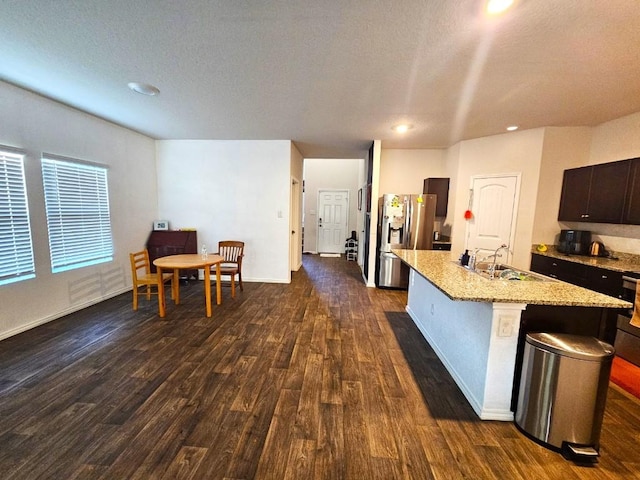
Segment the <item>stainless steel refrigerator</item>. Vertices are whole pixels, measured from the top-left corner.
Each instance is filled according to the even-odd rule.
[[[384,194],[379,201],[378,240],[378,253],[376,265],[376,282],[378,287],[405,289],[408,287],[409,269],[398,257],[391,253],[391,249],[432,250],[436,203],[436,194]]]

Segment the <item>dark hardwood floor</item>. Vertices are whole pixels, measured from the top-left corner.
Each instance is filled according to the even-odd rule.
[[[157,317],[157,300],[142,300],[139,312],[133,312],[129,293],[0,342],[0,478],[5,479],[367,479],[591,479],[640,478],[640,402],[615,386],[610,387],[601,440],[601,459],[594,467],[578,466],[523,436],[511,422],[480,421],[404,310],[406,292],[365,288],[355,261],[304,255],[304,268],[295,273],[291,285],[250,283],[233,300],[225,287],[223,304],[214,308],[214,317],[205,318],[201,281],[181,287],[182,305],[169,304],[166,319]]]

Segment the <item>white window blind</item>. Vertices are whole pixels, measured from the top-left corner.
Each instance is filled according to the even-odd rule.
[[[54,273],[112,260],[113,248],[109,206],[107,172],[106,168],[68,160],[64,160],[45,154],[42,159],[42,165],[45,200],[52,268]]]
[[[35,277],[34,259],[24,174],[23,155],[0,150],[0,285]]]

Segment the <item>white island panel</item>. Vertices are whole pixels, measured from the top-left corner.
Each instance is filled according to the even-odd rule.
[[[465,396],[481,419],[511,421],[514,413],[510,410],[515,364],[515,357],[521,314],[524,304],[514,304],[453,301],[412,269],[410,276],[407,311],[456,382]]]

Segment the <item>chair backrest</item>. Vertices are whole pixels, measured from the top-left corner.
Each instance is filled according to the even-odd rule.
[[[130,253],[130,258],[133,278],[136,282],[138,274],[138,271],[144,269],[145,274],[150,274],[150,263],[148,251],[146,249],[140,252]]]
[[[225,258],[225,262],[231,262],[238,263],[241,259],[243,255],[244,246],[244,242],[240,241],[226,240],[218,242],[218,254]]]

